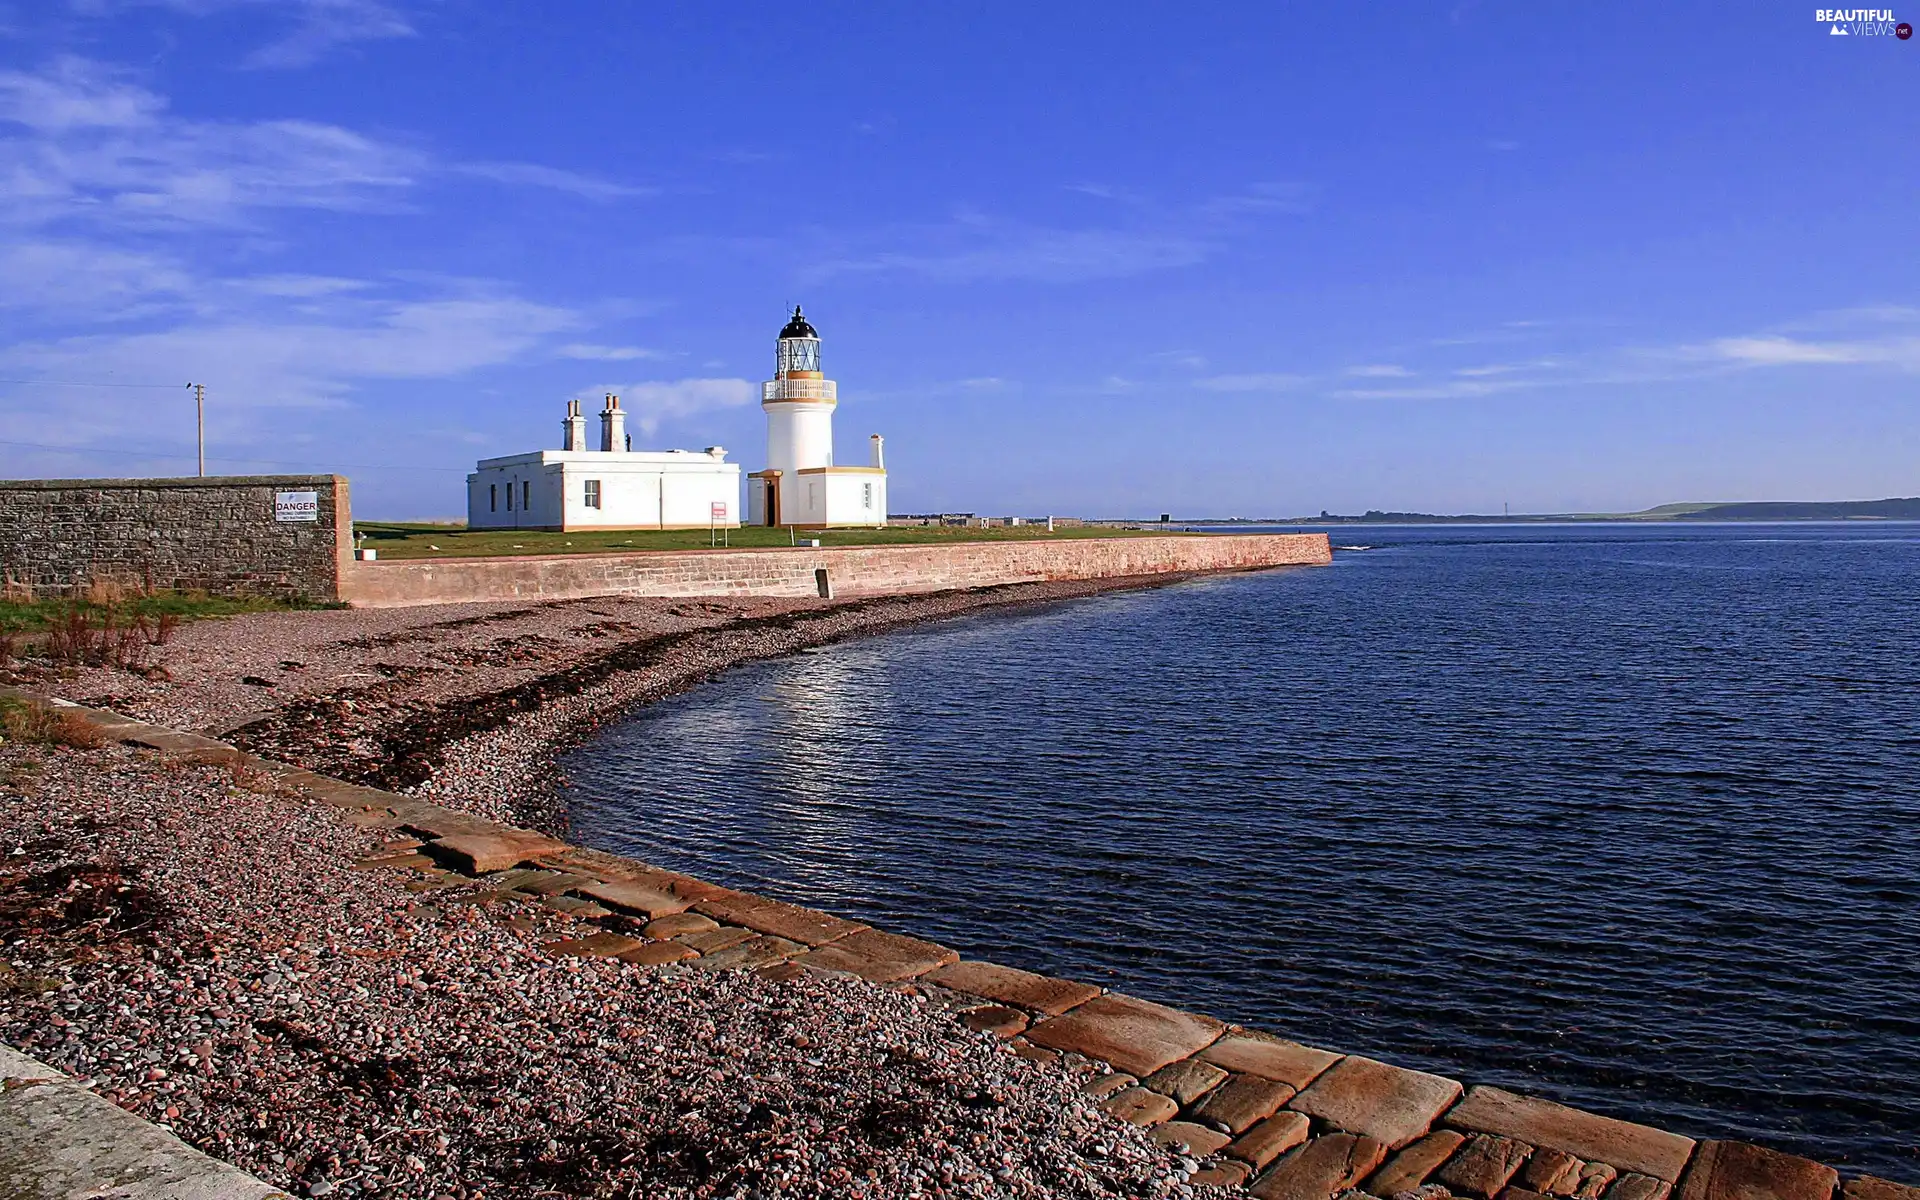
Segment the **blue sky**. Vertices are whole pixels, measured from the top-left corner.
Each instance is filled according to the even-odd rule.
[[[191,473],[191,380],[208,384],[211,470],[342,470],[362,517],[456,516],[474,458],[555,444],[565,399],[617,390],[639,417],[635,446],[726,446],[751,470],[761,465],[765,424],[755,402],[786,307],[801,301],[823,333],[843,461],[863,461],[867,433],[887,434],[895,510],[1269,516],[1379,508],[1460,511],[1618,510],[1678,500],[1852,498],[1920,494],[1920,39],[1831,35],[1810,5],[1626,3],[739,5],[439,0],[0,0],[0,378],[120,387],[0,383],[0,472],[15,476]]]

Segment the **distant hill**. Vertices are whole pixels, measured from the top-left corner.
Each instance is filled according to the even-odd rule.
[[[1825,502],[1762,502],[1718,504],[1676,514],[1668,519],[1683,520],[1824,520],[1871,519],[1920,520],[1920,497],[1861,501]]]

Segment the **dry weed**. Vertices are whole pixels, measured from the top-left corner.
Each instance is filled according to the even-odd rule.
[[[95,750],[108,742],[107,734],[76,713],[55,708],[36,702],[0,701],[0,728],[7,740],[29,744],[56,745]]]

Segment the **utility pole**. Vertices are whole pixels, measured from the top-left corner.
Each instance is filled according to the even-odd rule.
[[[196,399],[196,412],[198,459],[198,475],[204,477],[206,472],[204,425],[204,385],[190,383],[186,386],[195,389]]]

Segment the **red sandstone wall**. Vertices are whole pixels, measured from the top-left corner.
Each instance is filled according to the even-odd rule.
[[[1045,580],[1084,579],[1177,572],[1239,570],[1286,565],[1324,565],[1332,560],[1325,534],[1245,534],[985,542],[950,544],[657,552],[363,562],[350,562],[341,580],[341,596],[356,606],[379,607],[492,600],[554,600],[613,594],[657,596],[815,596],[815,568],[827,567],[837,596],[930,591]]]

